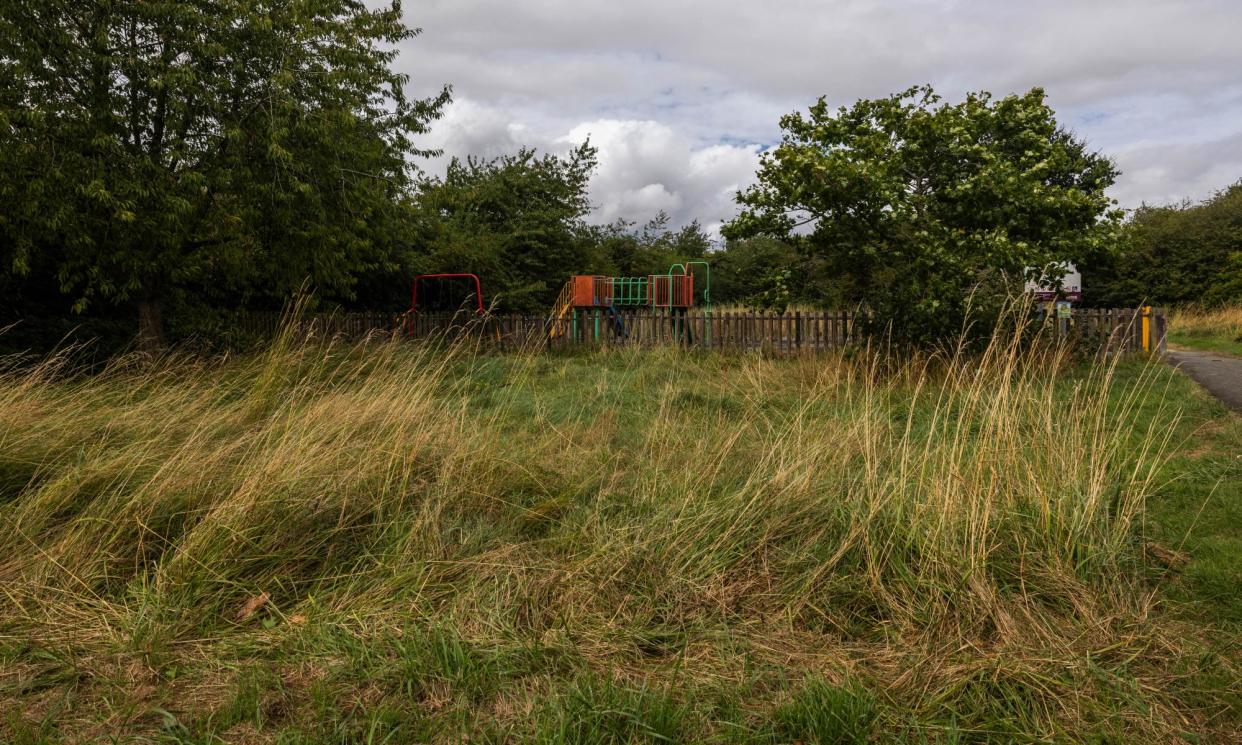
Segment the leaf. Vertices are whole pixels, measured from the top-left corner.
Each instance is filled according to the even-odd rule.
[[[269,602],[270,598],[268,593],[265,591],[259,594],[250,598],[243,604],[235,615],[235,621],[240,623],[252,616],[257,610],[265,605]]]

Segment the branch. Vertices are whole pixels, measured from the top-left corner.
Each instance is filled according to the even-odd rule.
[[[382,175],[364,172],[344,167],[338,166],[338,170],[343,172],[385,181],[396,186],[397,184],[394,179]]]

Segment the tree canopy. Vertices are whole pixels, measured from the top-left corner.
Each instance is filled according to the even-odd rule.
[[[639,276],[666,272],[675,263],[705,258],[712,247],[712,240],[696,219],[677,229],[670,227],[671,217],[663,209],[641,226],[631,220],[619,219],[609,224],[590,228],[590,240],[599,244],[603,262],[602,271],[619,276]]]
[[[1089,275],[1091,301],[1097,305],[1134,306],[1143,303],[1166,305],[1193,303],[1211,306],[1242,300],[1242,181],[1198,204],[1186,203],[1168,206],[1143,206],[1136,210],[1127,224],[1119,252],[1108,261],[1094,268]]]
[[[957,333],[974,289],[984,283],[1000,288],[1017,286],[1031,269],[1066,260],[1081,262],[1107,251],[1118,214],[1105,192],[1118,174],[1112,163],[1058,125],[1041,89],[997,100],[985,93],[971,94],[958,104],[943,103],[930,87],[917,87],[887,98],[867,100],[832,111],[823,98],[807,112],[782,117],[783,142],[763,158],[756,185],[738,196],[744,211],[724,231],[731,238],[770,234],[785,239],[838,283],[843,301],[870,309],[876,322],[909,341],[925,341]]]
[[[11,3],[0,17],[0,194],[6,205],[0,228],[11,268],[20,274],[39,262],[48,264],[79,310],[98,301],[137,303],[149,337],[160,336],[159,305],[188,284],[279,295],[309,279],[320,290],[348,295],[357,272],[391,263],[403,233],[405,201],[412,181],[412,158],[423,153],[411,143],[448,101],[447,89],[431,99],[410,100],[403,91],[408,78],[392,69],[397,44],[418,33],[402,23],[400,5],[370,11],[361,0],[263,4],[188,0],[39,1]]]
[[[590,208],[586,184],[596,163],[596,151],[585,143],[564,157],[523,149],[515,154],[488,160],[471,157],[451,160],[444,177],[423,180],[417,202],[418,218],[412,259],[416,272],[472,272],[483,278],[485,292],[498,300],[504,309],[530,311],[545,308],[569,274],[586,272],[599,261],[588,242],[583,240],[584,220]]]

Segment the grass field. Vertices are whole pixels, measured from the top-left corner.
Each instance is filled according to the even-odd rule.
[[[316,743],[493,742],[574,743],[683,742],[1235,742],[1242,734],[1242,424],[1162,365],[1083,363],[1056,349],[1025,351],[1003,339],[986,353],[888,362],[865,353],[787,361],[660,351],[490,357],[381,342],[354,347],[296,343],[286,337],[262,354],[208,361],[174,355],[153,364],[121,360],[101,376],[66,376],[62,361],[5,375],[0,392],[0,742]]]
[[[1176,311],[1170,318],[1169,341],[1176,345],[1206,351],[1242,356],[1242,306],[1227,306],[1213,310],[1187,309]]]

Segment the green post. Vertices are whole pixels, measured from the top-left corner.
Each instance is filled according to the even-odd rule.
[[[711,343],[711,315],[712,307],[710,295],[710,264],[706,261],[697,260],[687,262],[686,267],[697,265],[702,265],[704,268],[704,278],[703,301],[705,313],[704,336],[704,341],[706,345],[710,347]]]

